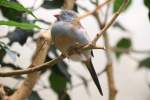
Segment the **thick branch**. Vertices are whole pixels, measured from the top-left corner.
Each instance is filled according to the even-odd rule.
[[[40,76],[41,75],[37,72],[33,72],[35,73],[28,74],[27,78],[25,79],[21,85],[21,86],[18,87],[18,88],[13,95],[8,98],[7,100],[24,100],[31,94],[32,90]],[[29,67],[36,67],[36,65],[39,65],[45,61],[45,56],[46,58],[47,53],[50,43],[50,38],[46,37],[42,36],[44,37],[40,37],[37,42],[37,47],[35,55],[33,58],[32,65],[34,65]],[[46,34],[47,33],[49,37],[51,35],[49,35],[50,33],[48,32],[46,32],[42,34]],[[46,44],[45,42],[46,40]]]
[[[107,60],[106,71],[108,83],[109,93],[109,100],[115,100],[117,92],[117,91],[114,80],[113,65],[111,56],[111,52],[109,48],[110,48],[109,39],[108,40],[108,36],[105,32],[104,37],[104,39],[105,47],[109,49],[106,49],[106,52],[105,52]]]

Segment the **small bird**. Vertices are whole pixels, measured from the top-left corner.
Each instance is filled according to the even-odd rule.
[[[62,10],[58,16],[57,14],[57,19],[59,20],[55,22],[52,27],[51,32],[52,40],[56,46],[64,55],[70,59],[74,60],[75,61],[79,61],[85,64],[87,68],[90,73],[93,80],[99,91],[102,96],[103,94],[98,78],[94,68],[91,60],[92,54],[92,50],[80,51],[78,47],[78,49],[76,49],[77,45],[84,46],[90,43],[90,39],[86,31],[82,26],[79,21],[73,21],[78,17],[77,13],[71,10]]]

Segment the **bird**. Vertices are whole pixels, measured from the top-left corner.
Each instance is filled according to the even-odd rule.
[[[104,96],[103,95],[102,89],[99,81],[91,59],[93,55],[92,50],[88,50],[82,51],[78,48],[75,47],[79,46],[81,47],[90,43],[91,42],[89,37],[85,29],[80,23],[80,21],[74,20],[78,18],[78,14],[75,11],[71,10],[63,10],[58,14],[54,16],[57,17],[57,21],[52,25],[51,32],[52,42],[53,40],[54,44],[62,53],[63,54],[70,59],[74,60],[75,61],[82,62],[87,68],[95,84],[99,91],[100,95]]]

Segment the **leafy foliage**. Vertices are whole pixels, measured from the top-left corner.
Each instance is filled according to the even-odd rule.
[[[31,95],[28,97],[28,100],[42,100],[42,99],[36,91],[32,91]]]
[[[0,63],[2,63],[3,58],[5,55],[6,54],[5,47],[3,45],[5,44],[2,42],[0,42]]]
[[[66,88],[67,82],[65,78],[59,74],[52,71],[52,73],[50,77],[51,86],[53,90],[57,93],[60,93],[64,91],[65,89],[66,91]]]
[[[44,3],[42,5],[43,8],[50,9],[54,9],[59,8],[63,5],[64,1],[65,0],[44,0]]]
[[[123,38],[119,40],[115,47],[118,48],[127,49],[131,47],[132,45],[132,43],[130,39],[128,38]],[[120,57],[122,53],[120,52],[116,52],[116,57],[119,58],[120,58]]]
[[[22,29],[30,30],[34,28],[36,28],[40,29],[40,27],[36,25],[29,23],[31,24],[27,23],[23,23],[25,22],[20,23],[13,21],[2,21],[1,19],[0,24],[1,25],[6,25],[11,26],[15,26]]]
[[[5,37],[7,37],[8,38],[10,42],[7,44],[10,45],[15,42],[17,42],[21,45],[24,45],[25,44],[27,39],[29,36],[33,36],[33,34],[34,34],[32,30],[28,30],[18,29],[13,30],[15,31],[9,32],[8,33]]]
[[[70,98],[66,91],[67,87],[67,83],[71,83],[71,77],[68,71],[68,66],[65,62],[61,61],[60,63],[56,64],[53,66],[51,75],[49,77],[49,82],[51,86],[51,87],[58,95],[58,99],[61,100],[70,100]],[[58,54],[57,54],[55,46],[52,46],[51,50],[55,56],[58,56]]]
[[[115,0],[113,6],[113,12],[116,12],[118,10],[125,0]],[[129,2],[125,10],[131,5],[132,0],[129,0]]]
[[[146,7],[150,9],[150,0],[144,0],[144,3]]]
[[[6,53],[13,59],[11,60],[14,60],[15,61],[17,56],[19,56],[19,54],[9,49],[9,48],[5,43],[1,42],[0,43],[0,51],[2,52],[0,56],[2,56],[2,59]]]
[[[150,9],[148,13],[149,21],[150,19]]]
[[[6,21],[0,20],[0,25],[16,26],[17,27],[23,29],[30,30],[34,28],[38,28],[39,29],[40,27],[31,23],[26,23],[24,22],[28,20],[24,17],[23,16],[24,13],[27,13],[31,15],[37,19],[35,15],[30,10],[26,8],[15,0],[16,1],[12,0],[14,1],[3,0],[0,0],[0,8],[4,17],[8,18],[10,21]]]
[[[58,100],[71,100],[70,96],[66,93],[65,93],[58,95]]]
[[[0,0],[0,6],[6,7],[9,8],[14,9],[18,11],[25,12],[31,15],[35,18],[37,19],[37,18],[32,12],[31,10],[30,12],[30,10],[26,8],[22,5],[19,3],[6,0]]]
[[[66,72],[65,73],[65,75],[63,71],[62,73],[62,68],[61,70],[59,66],[62,66],[57,64],[55,66],[54,64],[54,68],[53,66],[52,72],[49,78],[49,81],[53,90],[57,93],[59,94],[60,93],[65,91],[67,87],[66,88],[67,82],[70,82],[70,80],[68,80],[68,75],[66,78],[66,74],[65,76]],[[63,68],[63,70],[67,70],[67,68]]]
[[[148,9],[149,10],[148,15],[150,21],[150,0],[144,0],[144,4]]]
[[[150,57],[148,57],[144,59],[139,62],[139,67],[143,66],[150,69]]]
[[[115,22],[113,25],[113,27],[116,27],[122,30],[123,31],[127,31],[127,29],[119,22]]]
[[[46,9],[54,9],[61,8],[63,5],[64,4],[64,0],[44,0],[44,1],[41,7],[45,8]],[[74,11],[78,12],[77,8],[77,4],[75,4],[73,8]]]
[[[57,65],[55,65],[52,70],[52,72],[50,76],[49,75],[49,80],[51,87],[58,95],[58,99],[61,100],[70,100],[70,98],[68,94],[66,93],[67,85],[67,81],[68,81],[66,77],[65,79],[65,77],[59,69]]]
[[[4,89],[6,93],[6,95],[10,96],[11,95],[15,92],[15,89],[13,89],[7,86],[4,86]]]
[[[3,6],[0,6],[0,8],[4,17],[8,18],[7,19],[19,22],[22,22],[22,18],[23,12],[15,10],[15,9],[8,8]]]

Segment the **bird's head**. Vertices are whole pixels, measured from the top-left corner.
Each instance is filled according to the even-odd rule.
[[[60,21],[72,21],[73,19],[78,17],[76,12],[75,12],[71,10],[63,10],[59,13],[61,14],[53,15]]]

